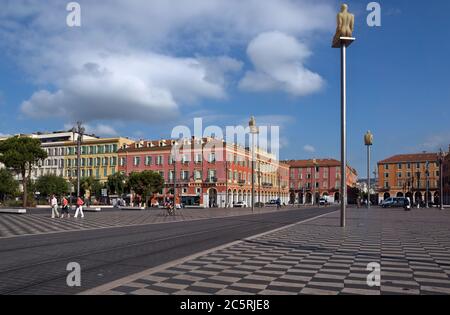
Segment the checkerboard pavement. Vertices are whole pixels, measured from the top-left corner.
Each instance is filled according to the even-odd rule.
[[[11,237],[23,235],[30,235],[73,231],[130,226],[163,223],[178,222],[194,220],[236,216],[252,214],[251,209],[247,208],[235,208],[231,209],[188,209],[178,210],[176,216],[168,216],[164,209],[140,211],[123,211],[117,210],[113,211],[109,210],[97,213],[85,212],[85,219],[73,218],[74,211],[71,212],[71,218],[58,219],[60,218],[51,219],[51,210],[49,209],[47,214],[33,214],[31,213],[23,215],[11,214],[0,214],[0,238]],[[276,208],[267,207],[256,209],[254,214],[259,214],[277,211]]]
[[[433,209],[426,209],[407,212],[397,209],[381,209],[375,208],[370,210],[364,209],[349,209],[347,229],[343,229],[338,226],[339,216],[336,212],[309,222],[299,224],[254,238],[250,238],[167,267],[161,270],[154,270],[135,278],[131,277],[115,282],[114,287],[99,288],[93,293],[109,295],[203,295],[296,295],[300,294],[319,295],[353,294],[364,295],[417,294],[450,294],[450,212]],[[367,286],[367,265],[373,262],[379,263],[381,267],[381,287],[371,287]]]

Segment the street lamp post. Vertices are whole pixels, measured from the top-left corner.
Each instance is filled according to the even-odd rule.
[[[80,197],[80,184],[81,154],[81,148],[83,135],[85,131],[85,127],[82,127],[82,122],[77,122],[77,127],[72,129],[72,133],[77,133],[77,197]]]
[[[255,137],[259,132],[257,125],[256,126],[256,121],[254,117],[251,117],[251,119],[249,122],[250,133],[252,136],[252,144],[251,148],[252,152],[252,188],[251,199],[252,204],[251,206],[252,210],[252,214],[254,212],[255,196],[255,162],[256,158],[255,149]]]
[[[373,144],[373,136],[371,132],[369,130],[364,137],[364,141],[366,146],[367,146],[367,178],[368,176],[367,183],[368,191],[367,204],[367,208],[370,209],[370,186],[371,188],[370,179],[370,163],[371,147]]]
[[[445,156],[443,151],[444,150],[440,149],[439,160],[440,168],[439,172],[440,182],[440,195],[439,193],[440,209],[443,210],[444,210],[444,201],[443,182],[443,165]]]

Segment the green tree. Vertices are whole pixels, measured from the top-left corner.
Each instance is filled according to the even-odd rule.
[[[144,171],[139,173],[135,172],[131,173],[128,179],[128,187],[138,194],[144,197],[145,203],[148,199],[148,197],[152,196],[157,193],[163,188],[164,184],[164,180],[162,176],[158,173],[151,171]]]
[[[106,184],[107,184],[108,191],[112,194],[122,195],[126,191],[127,185],[127,176],[121,173],[116,173],[113,175],[109,176]]]
[[[90,196],[90,197],[94,196],[98,198],[101,197],[101,190],[106,186],[103,184],[97,179],[93,177],[85,177],[80,179],[80,193],[82,196],[87,194],[88,191]]]
[[[27,207],[28,192],[27,188],[29,183],[33,166],[41,160],[47,159],[47,154],[41,147],[41,143],[38,139],[16,136],[0,142],[0,160],[6,167],[11,169],[22,176],[23,192],[23,206]]]
[[[19,185],[18,181],[14,179],[13,175],[9,170],[5,169],[0,169],[0,196],[1,200],[5,200],[7,196],[16,195],[19,189]]]
[[[54,194],[58,196],[66,195],[69,191],[69,184],[63,177],[52,175],[46,175],[40,177],[35,184],[35,190],[40,192],[41,196],[45,196],[46,197],[50,196]]]

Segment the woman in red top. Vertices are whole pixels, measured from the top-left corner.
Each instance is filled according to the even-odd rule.
[[[77,218],[79,213],[80,215],[81,213],[81,218],[85,218],[84,217],[83,209],[82,208],[84,204],[83,200],[79,197],[77,199],[77,206],[75,214],[75,216],[73,217]]]
[[[67,217],[70,218],[69,209],[69,204],[68,200],[64,197],[63,196],[62,205],[62,213],[61,218],[64,218],[64,215],[67,214]]]

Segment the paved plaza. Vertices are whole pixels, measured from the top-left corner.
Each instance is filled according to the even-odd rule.
[[[87,292],[91,294],[140,295],[155,295],[159,294],[192,295],[210,294],[227,295],[249,295],[348,294],[378,295],[383,294],[450,294],[450,211],[442,211],[435,209],[424,209],[407,212],[400,209],[386,209],[374,208],[369,210],[365,209],[350,209],[348,215],[348,226],[345,230],[339,227],[339,213],[335,212],[316,219],[277,230],[260,236],[252,237],[209,251],[170,263],[108,284]],[[367,283],[367,265],[372,262],[379,263],[381,267],[381,286],[370,288]]]
[[[73,218],[74,211],[70,214],[73,216],[69,219],[51,218],[51,210],[46,211],[40,209],[37,214],[33,214],[33,210],[29,211],[29,214],[22,215],[8,214],[0,214],[0,238],[27,235],[31,235],[52,233],[85,230],[141,225],[176,222],[238,216],[252,214],[251,208],[234,208],[232,209],[187,209],[177,210],[176,216],[168,216],[164,209],[157,209],[138,211],[114,210],[109,209],[102,212],[85,212],[85,219]],[[286,208],[278,210],[274,207],[268,207],[264,208],[256,208],[253,214],[259,214],[289,210],[292,208]]]

